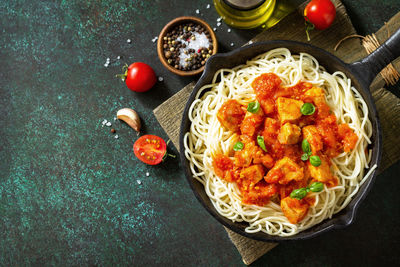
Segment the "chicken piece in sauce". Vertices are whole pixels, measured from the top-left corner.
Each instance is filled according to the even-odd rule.
[[[222,125],[226,129],[234,132],[238,132],[240,129],[240,125],[242,122],[244,118],[245,114],[245,112],[240,104],[235,100],[227,100],[221,107],[218,111],[217,116],[217,118]]]
[[[296,124],[286,123],[280,129],[278,136],[278,141],[282,144],[295,144],[299,142],[299,140],[301,133],[301,129]]]
[[[322,138],[316,126],[312,125],[310,125],[302,128],[303,138],[307,140],[310,145],[312,153],[315,154],[321,150],[323,149],[323,145]]]
[[[277,109],[278,114],[281,122],[283,124],[287,122],[296,122],[302,115],[300,110],[303,104],[304,104],[303,101],[289,98],[282,97],[278,97],[276,101]]]
[[[289,197],[287,197],[281,200],[281,208],[284,214],[288,219],[290,223],[296,224],[302,220],[306,215],[308,211],[309,207],[309,205],[304,200],[300,200]]]
[[[303,179],[304,175],[303,168],[298,165],[298,164],[288,157],[284,156],[281,160],[277,161],[273,168],[268,172],[264,179],[269,183],[272,183],[287,184],[291,181],[299,181]]]
[[[308,160],[307,165],[308,169],[313,180],[327,184],[329,187],[337,185],[337,179],[332,173],[330,169],[329,159],[326,155],[319,154],[319,157],[322,163],[318,166],[313,166]]]

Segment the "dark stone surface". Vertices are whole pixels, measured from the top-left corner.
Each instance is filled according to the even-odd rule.
[[[112,119],[120,107],[131,107],[137,110],[143,121],[143,133],[151,133],[167,138],[152,113],[153,109],[193,79],[174,76],[164,69],[157,57],[156,46],[152,40],[169,20],[182,15],[196,15],[195,10],[200,9],[201,15],[215,28],[218,15],[212,7],[206,10],[207,1],[162,0],[148,1],[116,0],[58,1],[17,0],[0,2],[0,111],[0,265],[152,265],[187,265],[242,266],[241,258],[221,226],[200,206],[187,185],[177,159],[170,159],[160,166],[147,166],[138,161],[132,152],[132,144],[138,137],[128,126]],[[377,178],[377,182],[360,209],[355,223],[344,230],[332,232],[311,240],[281,244],[253,265],[287,265],[314,266],[395,264],[399,262],[399,195],[395,192],[399,185],[397,178],[400,168],[399,162]],[[345,0],[345,4],[359,34],[365,34],[375,31],[400,9],[400,1],[355,1]],[[147,93],[138,94],[130,91],[113,75],[119,73],[123,64],[141,60],[151,65],[164,80]],[[253,36],[256,32],[235,30],[228,34],[226,25],[222,24],[217,31],[222,51],[240,46]],[[104,119],[111,121],[119,136],[116,140],[108,128],[100,125]],[[104,67],[107,56],[111,59],[110,67]],[[397,93],[400,86],[390,88]],[[173,154],[178,152],[170,145]]]

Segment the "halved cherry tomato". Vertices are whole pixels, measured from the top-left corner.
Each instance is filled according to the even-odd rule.
[[[317,30],[323,30],[329,27],[333,22],[335,18],[336,12],[335,6],[333,4],[330,0],[313,0],[308,4],[304,10],[304,16],[306,20],[314,25]]]
[[[161,138],[157,136],[153,135],[144,135],[135,142],[133,147],[134,153],[138,159],[147,164],[152,165],[156,165],[162,162],[163,159],[166,154],[167,147],[165,141]]]

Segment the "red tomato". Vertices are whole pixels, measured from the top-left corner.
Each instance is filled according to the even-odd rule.
[[[126,72],[125,82],[128,88],[133,91],[139,92],[143,92],[147,91],[153,87],[156,82],[156,76],[154,70],[148,65],[144,63],[140,62],[136,62],[136,63],[131,64],[128,68]]]
[[[147,164],[152,165],[156,165],[161,163],[166,153],[166,149],[167,147],[165,141],[161,138],[157,136],[153,135],[144,135],[135,142],[133,147],[134,153],[138,159]]]
[[[330,0],[313,0],[309,3],[308,3],[304,11],[304,16],[306,20],[310,22],[314,25],[316,29],[321,30],[323,30],[329,27],[333,22],[335,18],[336,12],[335,6],[333,4]]]

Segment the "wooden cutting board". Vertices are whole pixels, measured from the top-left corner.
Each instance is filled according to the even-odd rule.
[[[384,84],[382,77],[379,74],[370,87],[376,104],[381,121],[383,136],[383,156],[379,170],[381,172],[388,167],[400,159],[400,144],[397,139],[397,132],[400,128],[400,100],[390,92],[383,88]],[[344,41],[337,51],[333,51],[335,46],[342,38],[356,33],[345,8],[339,0],[334,1],[337,11],[337,15],[334,24],[328,29],[324,31],[313,31],[311,34],[311,40],[309,43],[324,49],[340,58],[344,61],[348,63],[356,61],[366,56],[367,54],[361,43],[360,39],[351,39]],[[193,88],[195,83],[193,82],[186,86],[158,107],[153,111],[155,116],[177,149],[179,150],[179,132],[183,111],[188,98]],[[254,37],[251,41],[256,42],[278,39],[285,40],[291,40],[307,42],[304,30],[304,22],[301,14],[305,4],[304,2],[296,11],[290,14],[275,26]],[[225,228],[230,238],[240,253],[245,264],[250,264],[266,253],[278,244],[257,241],[244,237]],[[386,26],[381,28],[376,35],[381,44],[388,38],[388,30],[393,33],[400,27],[400,12],[390,20]],[[396,60],[394,64],[396,69],[400,71],[400,60]]]

